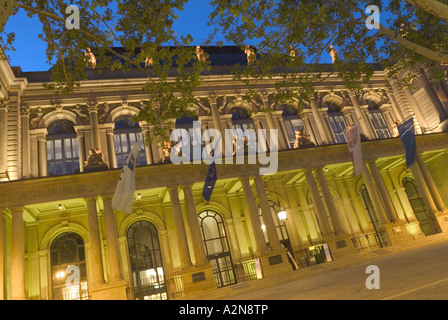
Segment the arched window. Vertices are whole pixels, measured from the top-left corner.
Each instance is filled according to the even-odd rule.
[[[203,146],[201,129],[200,127],[196,128],[196,133],[192,123],[198,119],[188,116],[184,116],[175,120],[175,125],[176,129],[183,129],[187,130],[190,137],[190,141],[189,143],[190,147],[189,154],[191,160],[198,160],[193,158],[194,154],[194,150],[200,147],[201,153],[196,155],[197,157],[202,155],[202,148]],[[180,139],[176,136],[176,142]],[[179,138],[182,139],[182,137]],[[184,152],[186,155],[185,151]]]
[[[327,109],[328,117],[330,124],[335,136],[336,142],[337,143],[345,143],[346,141],[346,137],[344,132],[346,128],[347,127],[345,118],[343,114],[340,110],[340,107],[335,103],[331,102],[327,102],[326,101],[325,106],[329,108]]]
[[[249,152],[255,152],[257,147],[256,142],[257,141],[256,132],[253,121],[250,116],[247,110],[242,107],[234,107],[229,111],[232,115],[231,120],[232,121],[233,137],[237,136],[235,148],[239,149],[244,147],[244,153]]]
[[[416,217],[420,221],[424,220],[427,217],[429,213],[421,196],[418,189],[414,179],[406,177],[402,179],[402,183]]]
[[[233,130],[240,129],[244,132],[247,129],[253,129],[255,130],[253,122],[247,110],[242,107],[234,107],[229,111],[232,115],[231,119],[232,123],[232,126]]]
[[[147,164],[147,160],[146,158],[144,140],[142,136],[142,131],[138,123],[134,123],[128,116],[119,116],[116,121],[114,131],[114,142],[116,161],[118,168],[123,167],[129,154],[134,146],[137,142],[139,136],[140,138],[138,160],[137,165],[141,166]]]
[[[88,299],[87,276],[84,241],[78,234],[71,232],[67,232],[60,235],[52,242],[50,250],[52,285],[52,300],[80,300]]]
[[[379,225],[379,221],[372,201],[365,184],[362,184],[360,188],[360,193],[362,197],[363,203],[368,215],[371,224],[373,229],[375,229]]]
[[[167,300],[167,294],[162,261],[161,250],[156,227],[151,223],[147,221],[138,221],[131,226],[127,233],[127,238],[133,285],[133,291],[135,299],[142,300]]]
[[[80,168],[79,159],[79,153],[78,142],[74,128],[74,124],[67,120],[56,120],[49,125],[47,129],[48,130],[47,141],[47,165],[48,175],[51,176],[65,174],[70,174],[79,172]]]
[[[226,234],[222,217],[215,211],[208,210],[200,213],[198,217],[207,258],[212,265],[213,275],[218,287],[228,286],[229,285],[237,283],[236,282],[230,250]]]
[[[388,127],[385,120],[382,112],[379,108],[378,104],[372,100],[368,99],[365,99],[369,106],[368,109],[368,117],[372,124],[377,134],[378,138],[382,139],[385,138],[390,138],[392,137]]]
[[[289,239],[286,227],[284,221],[280,221],[278,214],[279,212],[285,210],[281,208],[279,204],[271,200],[268,200],[272,217],[274,221],[274,223],[276,230],[280,243],[284,244],[289,243]],[[261,207],[259,205],[258,210],[258,211],[266,243],[269,243],[262,215]]]

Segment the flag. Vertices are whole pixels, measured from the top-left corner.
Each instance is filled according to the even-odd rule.
[[[397,125],[397,127],[401,141],[402,141],[405,150],[406,162],[406,166],[409,167],[415,162],[417,154],[415,135],[414,123],[413,116],[411,118]]]
[[[209,165],[204,185],[202,195],[204,199],[208,202],[209,202],[212,193],[217,180],[217,176],[215,160],[215,151],[222,136],[220,134],[215,144],[215,145],[212,150],[211,159],[210,165]]]
[[[353,176],[357,176],[362,174],[362,169],[363,165],[362,158],[361,144],[360,131],[360,123],[358,122],[347,130],[346,134],[347,142],[353,165]]]
[[[135,169],[137,162],[139,149],[139,145],[140,139],[139,138],[129,155],[127,159],[124,167],[122,171],[112,200],[112,206],[113,208],[126,213],[132,213],[132,207],[134,198],[135,186]]]
[[[208,169],[206,178],[202,194],[203,198],[208,202],[210,201],[210,198],[214,187],[217,180],[216,165],[214,161],[214,159],[210,164]]]

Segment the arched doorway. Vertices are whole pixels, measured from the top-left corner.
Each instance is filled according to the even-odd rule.
[[[427,209],[424,201],[420,194],[417,186],[415,180],[409,177],[404,177],[402,181],[403,186],[407,195],[415,216],[420,223],[421,228],[425,235],[430,235],[436,233],[436,229],[434,226],[432,221],[429,216],[429,212]]]
[[[374,247],[382,247],[386,244],[382,234],[378,231],[379,221],[377,214],[367,188],[365,184],[362,184],[359,190],[363,201],[364,207],[365,207],[370,224],[374,232],[372,233],[366,233],[360,237],[356,238],[357,243],[354,245],[359,249]]]
[[[142,220],[132,224],[127,233],[127,239],[133,286],[133,297],[138,300],[166,300],[168,297],[165,282],[164,271],[162,261],[161,250],[156,227],[150,222]]]
[[[235,284],[236,280],[229,246],[222,218],[217,212],[211,210],[207,210],[200,213],[198,217],[207,258],[212,265],[213,275],[218,288],[230,285]]]
[[[87,276],[85,250],[84,242],[81,236],[72,232],[65,232],[57,237],[52,243],[50,249],[51,270],[52,284],[52,300],[83,300],[88,299]]]

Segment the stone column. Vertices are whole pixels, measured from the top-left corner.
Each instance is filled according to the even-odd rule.
[[[404,118],[399,106],[392,92],[388,91],[387,94],[387,96],[391,103],[394,118],[394,122],[396,121],[400,121],[400,122],[405,119]]]
[[[418,168],[417,162],[415,162],[408,168],[412,170],[412,175],[414,176],[417,186],[428,209],[431,213],[435,213],[439,211],[431,196],[431,194],[421,172],[419,166]]]
[[[329,135],[325,126],[324,125],[323,121],[317,106],[313,98],[310,103],[311,108],[313,116],[316,122],[318,131],[319,131],[321,138],[321,140],[319,144],[326,144],[330,142],[332,140]]]
[[[431,213],[435,213],[439,211],[432,197],[429,189],[417,163],[418,162],[414,162],[409,168],[410,168],[415,179],[415,181],[421,194],[424,201]]]
[[[7,169],[7,126],[8,102],[6,101],[0,103],[0,151],[1,149],[0,156],[0,174],[2,174],[6,173]]]
[[[198,219],[198,216],[191,187],[191,185],[184,185],[183,188],[185,200],[186,214],[189,228],[189,232],[191,237],[195,259],[195,265],[199,267],[206,265],[209,265],[209,261],[207,260]]]
[[[42,129],[40,133],[39,133],[37,137],[38,143],[38,151],[39,171],[39,176],[41,177],[45,177],[48,175],[47,170],[47,144],[46,137],[47,131],[46,129]]]
[[[224,137],[224,132],[221,123],[221,121],[218,107],[217,106],[218,101],[218,97],[214,95],[211,95],[207,97],[210,105],[211,113],[213,121],[214,128],[220,131],[222,136]]]
[[[5,267],[4,269],[6,259],[5,258],[5,249],[4,251],[5,245],[5,223],[4,218],[3,209],[0,209],[0,300],[5,300],[6,296],[5,297],[6,290],[4,274],[5,272]]]
[[[345,235],[346,233],[342,226],[341,220],[336,206],[327,181],[323,172],[322,167],[316,169],[316,175],[324,197],[328,209],[330,214],[330,218],[333,224],[334,230],[337,235]]]
[[[366,135],[368,139],[375,139],[376,135],[373,129],[368,121],[366,114],[362,111],[358,101],[358,99],[355,93],[353,92],[349,92],[349,96],[354,108],[355,113],[357,118],[356,121],[360,120],[361,128],[362,132]]]
[[[426,206],[429,211],[427,218],[432,222],[436,232],[441,232],[442,230],[440,225],[435,215],[439,213],[439,211],[431,195],[430,191],[418,166],[417,162],[415,162],[408,168],[410,168],[415,179],[419,192],[420,192]]]
[[[85,136],[84,132],[80,131],[77,131],[76,128],[75,129],[77,132],[78,148],[79,160],[80,168],[80,172],[83,172],[84,166],[84,161],[86,160],[85,145]]]
[[[270,138],[269,140],[270,135],[269,130],[276,130],[280,131],[275,125],[274,119],[272,114],[271,107],[269,101],[269,94],[267,93],[263,93],[261,94],[263,105],[263,107],[265,111],[266,120],[268,125],[268,129],[266,138],[267,138],[268,143],[270,143]],[[279,149],[282,150],[288,149],[283,139],[279,139],[278,146]],[[278,135],[280,138],[280,133]],[[269,147],[271,147],[270,144]]]
[[[109,158],[110,168],[117,168],[116,156],[115,152],[114,139],[114,133],[113,129],[108,129],[106,130],[107,144],[109,152]]]
[[[31,173],[30,168],[30,156],[31,158],[30,149],[30,139],[29,124],[29,120],[30,108],[26,106],[21,106],[21,134],[22,156],[22,172],[21,176],[24,178],[29,178]]]
[[[248,177],[241,177],[240,179],[242,186],[246,203],[246,205],[248,212],[248,216],[250,221],[249,226],[251,227],[254,238],[254,244],[253,242],[254,251],[257,255],[263,252],[269,251],[269,250],[265,241],[262,229],[260,220],[258,215],[257,208],[251,186]]]
[[[417,120],[421,133],[425,133],[427,131],[428,127],[428,126],[424,117],[420,109],[420,107],[417,103],[411,91],[405,86],[403,86],[402,89],[412,109],[412,112],[416,113],[415,114],[415,120]]]
[[[363,173],[362,173],[366,187],[373,204],[376,213],[379,220],[379,225],[382,226],[387,225],[389,222],[384,208],[379,195],[376,187],[365,163],[363,163]]]
[[[260,205],[263,219],[266,229],[267,236],[271,247],[275,250],[281,249],[282,247],[279,240],[275,224],[272,216],[271,211],[268,200],[266,194],[262,179],[258,174],[254,179],[256,189],[259,201],[260,201]]]
[[[23,211],[23,207],[15,207],[10,209],[12,213],[12,222],[11,245],[11,300],[26,300],[25,285],[25,245],[24,232]]]
[[[417,154],[417,162],[425,181],[427,186],[428,186],[430,193],[434,201],[436,206],[439,211],[443,212],[447,211],[447,210],[446,206],[434,181],[423,159],[421,154]]]
[[[180,265],[181,269],[190,268],[192,265],[186,233],[181,207],[178,195],[178,186],[168,187],[168,191],[169,191],[172,210],[174,224],[176,235]]]
[[[101,244],[98,217],[95,197],[91,197],[86,199],[85,200],[87,204],[88,223],[89,239],[89,263],[91,271],[91,282],[93,286],[105,284],[103,269],[103,266]]]
[[[111,204],[113,195],[103,195],[104,209],[104,216],[106,232],[107,247],[109,267],[109,282],[114,282],[123,280],[120,263],[118,241],[115,214]]]
[[[319,220],[319,223],[321,230],[323,236],[330,236],[332,233],[331,227],[326,214],[325,208],[322,202],[321,197],[319,193],[318,188],[311,169],[307,169],[303,172],[305,172],[305,176],[307,181],[311,196],[312,200],[317,216]]]
[[[149,129],[147,125],[144,125],[142,129],[142,134],[144,143],[146,159],[147,159],[147,164],[149,165],[154,164],[154,161],[151,148],[151,144],[148,143],[148,138],[147,138],[149,131]],[[113,145],[113,136],[112,138],[112,147]],[[115,149],[114,152],[114,159],[115,157]]]
[[[94,101],[89,101],[88,106],[90,123],[91,135],[91,139],[92,147],[93,149],[100,148],[100,134],[99,130],[98,111],[98,103]]]
[[[373,160],[368,161],[368,162],[373,175],[374,180],[378,189],[380,196],[383,201],[384,209],[385,207],[387,217],[390,222],[394,222],[397,221],[397,214],[391,199],[379,170],[374,160]]]

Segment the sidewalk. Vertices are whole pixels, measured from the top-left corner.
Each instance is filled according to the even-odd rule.
[[[380,300],[448,300],[448,279],[445,278],[434,282],[427,285],[418,287],[399,294],[387,297]]]

